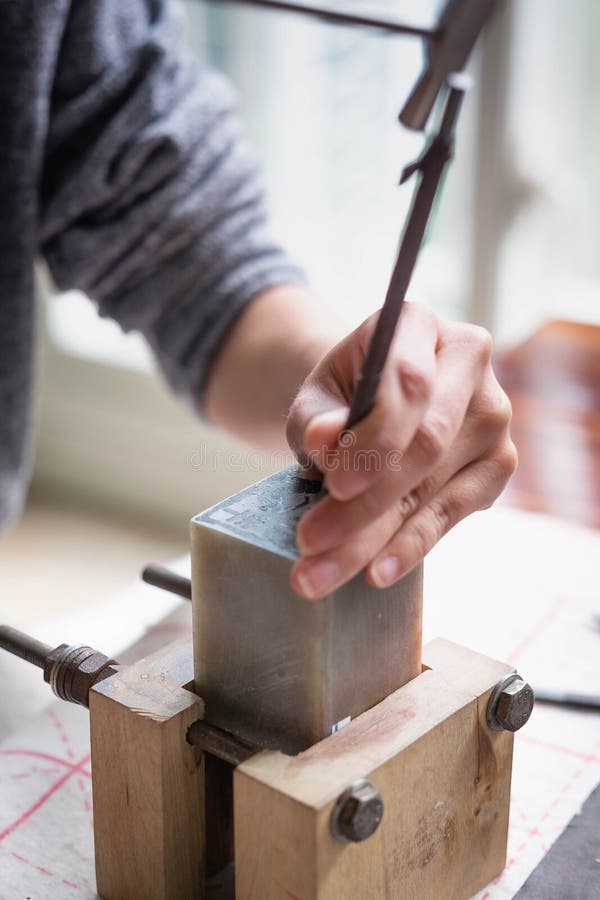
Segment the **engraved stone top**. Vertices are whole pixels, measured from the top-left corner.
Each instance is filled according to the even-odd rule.
[[[288,558],[295,559],[300,555],[296,545],[296,528],[301,516],[323,496],[322,482],[301,477],[297,467],[293,466],[279,472],[220,502],[194,517],[193,522],[212,527],[247,542]]]

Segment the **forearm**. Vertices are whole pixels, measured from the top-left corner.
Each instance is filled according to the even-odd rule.
[[[209,381],[204,398],[204,413],[211,423],[266,451],[286,448],[285,434],[286,420],[290,405],[305,378],[321,359],[346,333],[343,322],[332,314],[307,288],[294,285],[283,285],[267,290],[248,305],[229,334],[211,368]]]

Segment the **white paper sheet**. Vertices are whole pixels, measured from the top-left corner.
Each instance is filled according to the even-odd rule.
[[[425,639],[440,635],[512,663],[531,683],[572,691],[600,690],[600,633],[593,619],[599,612],[600,534],[539,516],[499,508],[479,514],[462,523],[434,550],[426,564],[425,597]],[[0,900],[87,898],[95,897],[91,819],[88,724],[86,711],[57,702],[26,727],[0,742]],[[600,780],[600,717],[596,714],[539,706],[525,728],[516,735],[507,869],[477,896],[481,900],[512,897]],[[153,589],[137,585],[130,594],[95,612],[82,614],[65,629],[66,622],[47,627],[44,638],[92,641],[112,653],[127,639],[132,641],[174,603]]]

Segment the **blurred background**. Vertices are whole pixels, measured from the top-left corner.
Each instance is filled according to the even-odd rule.
[[[507,2],[482,41],[470,67],[475,81],[459,126],[456,156],[435,222],[420,261],[411,294],[443,315],[484,324],[493,332],[500,351],[520,344],[545,321],[556,319],[600,324],[600,256],[596,249],[600,242],[600,107],[596,96],[600,73],[597,45],[600,5],[594,0],[530,0],[526,3]],[[188,518],[213,502],[269,473],[269,461],[245,452],[195,420],[166,390],[141,339],[96,316],[92,302],[76,292],[55,296],[41,265],[39,276],[41,343],[39,431],[33,484],[25,517],[0,544],[0,589],[19,625],[93,604],[129,583],[147,560],[166,560],[187,550]],[[343,304],[356,322],[381,305],[412,187],[396,187],[402,166],[420,152],[424,139],[401,128],[396,116],[420,69],[422,49],[419,40],[312,22],[297,16],[247,9],[231,4],[185,0],[188,47],[201,63],[223,69],[236,84],[247,132],[263,158],[276,233],[305,268],[324,303]],[[436,12],[437,3],[388,0],[378,8],[426,24]],[[377,4],[344,0],[339,7],[377,10]]]

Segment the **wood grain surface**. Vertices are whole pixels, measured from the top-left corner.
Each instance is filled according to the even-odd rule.
[[[178,900],[201,895],[204,881],[204,788],[205,778],[203,753],[186,742],[187,728],[204,715],[203,701],[183,687],[192,680],[192,656],[188,641],[183,639],[121,670],[116,675],[96,685],[90,693],[90,713],[96,870],[98,893],[108,900]]]
[[[438,638],[423,649],[428,670],[338,732],[294,757],[264,750],[238,767],[234,774],[235,831],[237,896],[246,900],[280,900],[285,897],[310,900],[365,900],[370,897],[421,900],[469,897],[502,871],[505,863],[513,738],[510,732],[490,732],[484,720],[489,693],[498,680],[511,671],[510,667]],[[340,792],[364,776],[381,792],[385,809],[381,826],[369,840],[359,844],[339,844],[330,834],[329,825],[332,809]]]

